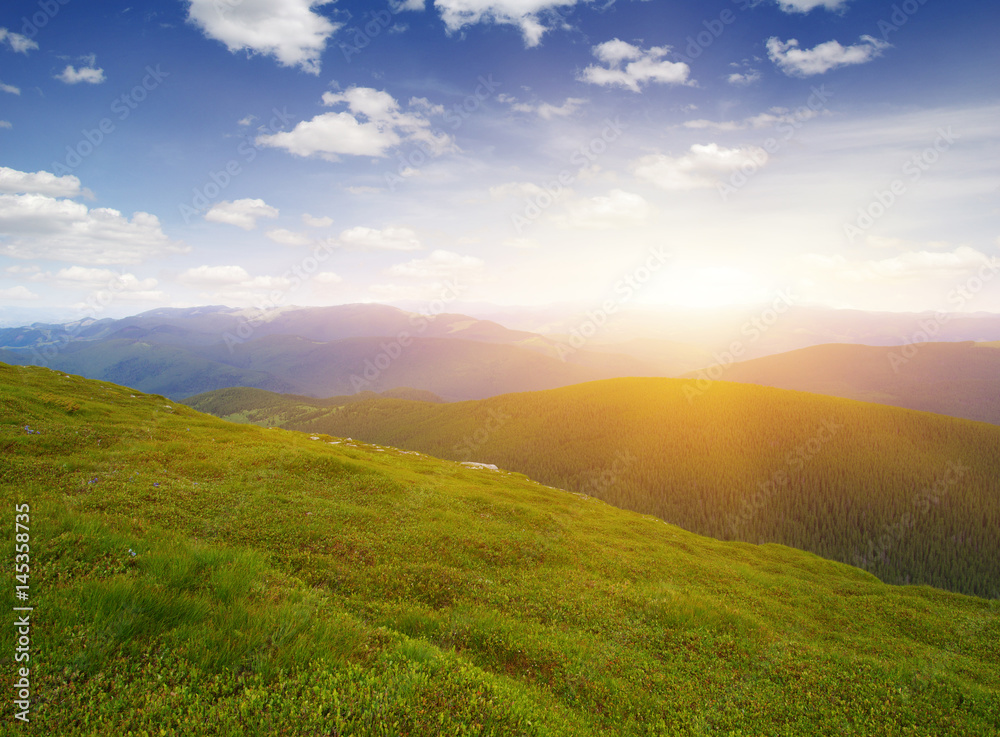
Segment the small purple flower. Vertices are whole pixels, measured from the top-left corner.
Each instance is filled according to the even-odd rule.
[[[153,486],[155,487],[159,487],[160,486],[159,482],[154,482]]]

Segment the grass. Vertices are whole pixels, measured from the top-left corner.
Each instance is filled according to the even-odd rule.
[[[23,501],[31,504],[32,722],[14,727],[8,711],[0,732],[48,735],[606,735],[988,735],[1000,733],[1000,611],[996,603],[922,587],[890,587],[862,571],[780,546],[719,542],[509,473],[474,470],[426,456],[320,436],[226,423],[159,397],[38,368],[0,366],[0,489],[6,510]],[[5,587],[13,592],[13,532],[4,537]],[[13,627],[0,628],[1,657],[13,653]],[[8,666],[0,686],[10,695],[13,677]]]
[[[352,437],[458,461],[485,462],[522,473],[545,484],[592,495],[621,508],[652,515],[696,533],[720,539],[782,544],[860,567],[893,584],[921,583],[987,599],[1000,597],[1000,427],[962,419],[800,392],[719,381],[703,387],[688,379],[623,378],[448,404],[375,398],[330,407],[336,399],[311,401],[254,390],[222,390],[191,398],[195,408],[218,415],[260,412],[285,429]]]

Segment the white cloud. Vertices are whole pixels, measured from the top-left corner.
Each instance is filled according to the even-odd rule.
[[[749,117],[741,121],[732,121],[718,122],[702,119],[684,122],[684,127],[695,129],[710,129],[722,131],[731,131],[749,129],[759,129],[771,127],[780,124],[790,124],[796,126],[818,116],[820,112],[812,108],[804,107],[793,112],[786,108],[780,107],[773,107],[767,112]]]
[[[578,0],[435,0],[435,6],[439,11],[448,31],[453,32],[458,31],[467,26],[485,22],[503,25],[513,25],[520,29],[526,47],[535,47],[540,43],[543,35],[550,28],[543,24],[542,17],[555,14],[559,8],[574,6]],[[562,20],[554,20],[555,24],[564,24]]]
[[[244,283],[250,280],[250,275],[243,267],[234,265],[213,266],[204,265],[187,269],[177,278],[181,283],[204,286],[220,286]]]
[[[556,223],[563,227],[594,229],[605,229],[623,227],[643,222],[649,215],[650,207],[647,201],[640,195],[613,188],[606,196],[596,196],[568,203],[566,215],[553,218]]]
[[[251,276],[243,267],[236,265],[225,265],[213,266],[204,265],[188,269],[178,276],[178,281],[184,284],[205,290],[201,294],[201,299],[218,300],[230,304],[248,304],[259,300],[262,295],[278,291],[288,290],[292,285],[291,280],[284,276]]]
[[[4,269],[5,273],[18,275],[27,274],[37,274],[41,272],[41,268],[37,265],[32,264],[26,265],[15,264],[7,267]]]
[[[747,86],[753,84],[761,79],[761,73],[757,70],[751,69],[741,73],[732,73],[727,78],[728,83],[737,86]]]
[[[636,176],[664,189],[677,191],[690,190],[715,186],[721,177],[729,174],[740,167],[752,163],[760,167],[767,162],[768,156],[763,149],[756,147],[726,148],[713,143],[692,145],[688,153],[680,157],[672,157],[662,154],[645,155],[633,163],[633,171]]]
[[[103,69],[90,67],[82,67],[78,69],[71,65],[67,65],[61,73],[55,76],[55,78],[68,84],[76,84],[82,82],[93,84],[99,84],[106,80]]]
[[[107,269],[74,266],[61,269],[54,275],[49,274],[36,276],[32,281],[49,281],[61,287],[70,288],[86,288],[94,290],[106,290],[117,298],[135,302],[153,302],[162,300],[165,296],[163,292],[155,289],[158,283],[154,278],[141,279],[132,273]],[[89,306],[81,303],[80,308]]]
[[[61,269],[53,276],[57,283],[68,286],[79,285],[95,287],[107,286],[114,282],[121,289],[127,291],[146,291],[154,289],[159,282],[154,278],[139,279],[135,274],[115,271],[110,269],[89,268],[76,265]]]
[[[0,42],[6,43],[13,51],[27,54],[28,51],[39,48],[37,43],[29,38],[20,34],[9,31],[7,28],[0,28]]]
[[[316,217],[304,212],[301,217],[304,224],[310,227],[319,228],[325,228],[331,226],[334,221],[332,218],[324,216]]]
[[[295,232],[285,229],[275,229],[266,232],[265,235],[271,240],[282,245],[291,246],[302,246],[312,243],[314,239],[305,233]]]
[[[29,172],[24,172],[10,168],[0,166],[0,193],[19,194],[41,194],[53,197],[76,197],[88,192],[82,189],[80,181],[76,176],[71,175],[57,176],[47,171]]]
[[[276,218],[279,214],[278,209],[267,205],[263,200],[246,198],[233,201],[223,201],[216,204],[203,216],[206,221],[230,224],[248,231],[254,229],[258,218]]]
[[[27,288],[21,285],[19,285],[14,287],[5,289],[0,289],[0,299],[17,300],[29,300],[40,299],[39,295],[32,292]]]
[[[540,244],[534,239],[523,237],[519,237],[517,238],[507,239],[502,242],[504,246],[517,249],[529,250],[538,248]]]
[[[456,149],[453,138],[446,134],[434,131],[427,116],[418,110],[403,111],[397,101],[384,91],[363,87],[354,87],[342,92],[327,92],[321,97],[325,106],[346,105],[347,111],[323,113],[307,121],[301,121],[291,130],[258,136],[255,142],[259,145],[284,149],[293,154],[304,157],[315,155],[331,161],[337,161],[341,155],[353,155],[381,157],[387,155],[387,151],[406,141],[421,143],[425,149],[436,156]]]
[[[188,21],[200,28],[207,37],[222,41],[231,53],[245,49],[274,57],[282,66],[296,66],[309,73],[318,74],[320,70],[320,60],[328,39],[342,24],[332,22],[313,9],[329,4],[333,0],[242,0],[238,2],[220,2],[216,0],[189,0]]]
[[[357,186],[353,185],[351,186],[347,186],[346,189],[349,193],[356,195],[379,193],[383,189],[371,186],[363,185]],[[400,176],[406,176],[404,174]]]
[[[183,253],[191,249],[181,243],[172,241],[163,233],[157,216],[144,212],[134,212],[130,221],[117,210],[106,208],[88,209],[85,205],[66,199],[59,199],[36,193],[21,194],[0,194],[0,255],[24,259],[58,260],[94,264],[139,263],[146,259],[168,253]]]
[[[951,251],[942,252],[923,250],[905,252],[889,258],[876,260],[853,261],[841,254],[829,256],[816,254],[807,254],[801,257],[804,264],[828,275],[832,275],[851,282],[861,282],[894,281],[927,278],[954,278],[964,275],[990,261],[988,256],[968,246],[960,246]]]
[[[0,82],[0,91],[6,92],[11,94],[20,95],[20,90],[18,87]]]
[[[572,194],[572,190],[564,189],[554,193],[549,191],[538,185],[531,182],[508,182],[503,184],[494,186],[489,189],[489,193],[493,199],[498,200],[504,199],[509,197],[530,198],[547,193],[547,196],[557,199]]]
[[[439,279],[454,276],[459,273],[469,274],[481,271],[485,265],[484,260],[471,256],[465,256],[452,252],[438,249],[432,252],[427,258],[412,260],[408,262],[392,266],[388,271],[389,276],[424,279],[429,278]]]
[[[8,121],[4,120],[0,120],[0,128],[8,129],[12,129],[12,124]]]
[[[592,48],[594,56],[607,66],[593,65],[586,67],[578,77],[581,81],[604,86],[621,86],[639,93],[642,85],[651,83],[672,84],[689,84],[690,67],[685,62],[672,62],[663,58],[672,50],[670,46],[652,47],[645,50],[616,38]]]
[[[794,39],[784,42],[776,37],[771,37],[767,42],[768,57],[787,75],[804,77],[822,74],[839,67],[867,63],[878,57],[890,44],[868,35],[863,35],[859,44],[845,47],[835,40],[823,43],[811,49],[800,49],[798,40]]]
[[[497,97],[499,101],[509,104],[514,111],[530,114],[536,114],[544,120],[550,120],[556,117],[568,117],[577,111],[581,106],[589,101],[584,98],[577,98],[569,97],[559,106],[549,103],[520,103],[513,96],[501,94]]]
[[[411,97],[408,104],[412,107],[421,109],[432,115],[444,115],[446,111],[445,107],[443,105],[432,103],[425,97]]]
[[[806,13],[818,7],[824,7],[828,10],[835,11],[843,9],[847,4],[849,0],[777,0],[777,3],[783,11],[791,13],[795,12],[800,13]]]
[[[422,246],[415,232],[409,228],[401,227],[388,227],[381,230],[360,226],[343,231],[340,235],[340,241],[349,246],[364,250],[390,250],[405,251],[420,250]]]
[[[241,126],[249,126],[253,121],[257,119],[255,115],[250,114],[237,121],[237,124]]]
[[[321,284],[337,284],[343,282],[343,277],[333,272],[318,272],[312,277],[312,281]]]

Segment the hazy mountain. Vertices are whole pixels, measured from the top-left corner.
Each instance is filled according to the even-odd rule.
[[[822,345],[696,372],[688,376],[712,376],[726,380],[812,392],[915,409],[1000,424],[1000,344],[964,342],[881,347],[854,345]]]
[[[216,388],[247,386],[319,396],[339,395],[406,387],[428,391],[450,400],[480,398],[506,392],[551,388],[599,378],[683,373],[704,364],[706,353],[681,349],[634,356],[570,345],[527,332],[509,330],[501,325],[456,314],[419,315],[383,305],[344,305],[325,308],[280,308],[265,313],[215,306],[181,309],[158,309],[120,320],[84,320],[64,325],[41,325],[0,330],[0,349],[12,364],[39,363],[92,378],[120,382],[177,399]]]
[[[597,306],[557,305],[530,307],[502,307],[483,304],[463,304],[462,309],[469,314],[558,340],[564,340],[589,322],[601,322],[587,348],[602,344],[617,352],[628,352],[624,346],[631,341],[666,341],[699,348],[709,352],[724,351],[737,342],[749,359],[821,344],[842,343],[891,346],[930,340],[947,342],[1000,340],[1000,315],[989,313],[898,313],[846,310],[800,305],[795,295],[789,293],[766,305],[733,307],[722,309],[645,308],[625,306],[604,318],[596,315]]]

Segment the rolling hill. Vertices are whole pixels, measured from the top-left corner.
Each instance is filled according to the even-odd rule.
[[[721,542],[505,472],[489,472],[390,448],[223,422],[163,398],[40,368],[0,366],[0,491],[12,523],[19,504],[31,559],[27,585],[14,581],[14,536],[5,537],[4,583],[30,590],[30,723],[18,725],[18,734],[98,734],[607,735],[990,735],[1000,731],[1000,676],[995,659],[1000,630],[998,604],[923,587],[892,588],[862,571],[782,546]],[[15,627],[0,628],[0,649],[14,653]],[[14,694],[14,670],[6,668],[0,686]]]
[[[728,365],[714,371],[724,380],[818,393],[896,406],[1000,424],[1000,344],[961,342],[882,347],[842,344],[817,346]],[[688,375],[694,377],[708,374],[703,370]]]
[[[545,483],[594,496],[620,507],[654,515],[688,530],[720,539],[780,543],[864,568],[890,583],[922,583],[990,598],[1000,594],[1000,428],[983,423],[813,394],[718,381],[700,395],[695,381],[668,379],[617,379],[540,392],[522,393],[446,405],[378,398],[330,408],[290,408],[280,419],[284,428],[364,439],[460,461],[486,462],[523,473]],[[218,405],[229,413],[249,409],[234,397]],[[196,406],[204,406],[204,396],[192,399]]]

